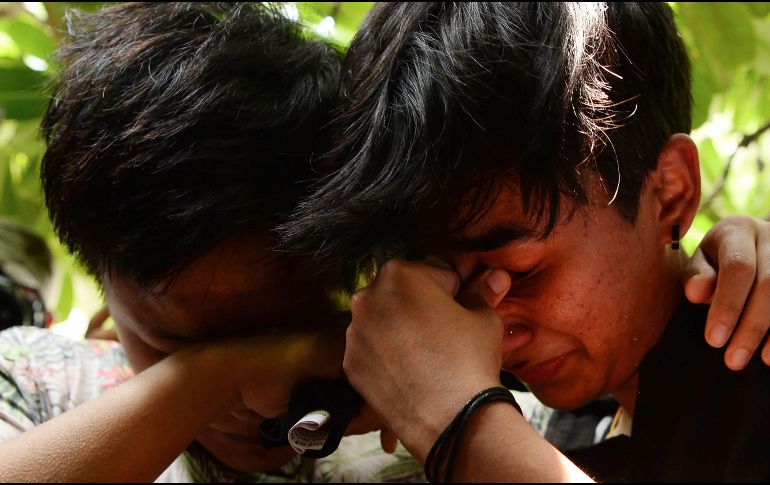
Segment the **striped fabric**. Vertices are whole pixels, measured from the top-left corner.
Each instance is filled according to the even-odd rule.
[[[0,333],[0,441],[8,440],[116,386],[134,375],[119,343],[102,340],[74,341],[35,327],[14,327]],[[401,446],[394,455],[385,454],[380,448],[378,432],[365,435],[344,438],[337,452],[321,460],[302,460],[297,458],[275,473],[238,473],[226,468],[199,446],[192,446],[158,477],[159,482],[424,482],[421,466]]]

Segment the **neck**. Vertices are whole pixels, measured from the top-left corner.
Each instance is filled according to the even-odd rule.
[[[656,310],[646,313],[647,323],[645,327],[650,332],[643,337],[647,344],[645,354],[657,344],[678,306],[684,297],[682,282],[682,270],[686,264],[688,257],[684,251],[673,251],[667,249],[664,257],[666,269],[662,274],[660,282],[657,288],[661,289],[657,292],[647,308],[651,308]],[[633,415],[639,386],[639,365],[633,373],[620,387],[610,393],[625,410]]]

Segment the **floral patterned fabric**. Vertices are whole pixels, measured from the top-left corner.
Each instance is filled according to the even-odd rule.
[[[98,340],[74,341],[34,327],[14,327],[0,333],[0,441],[8,440],[116,386],[133,375],[122,349],[116,342]],[[319,460],[295,459],[276,472],[243,474],[228,469],[195,443],[158,477],[157,482],[423,482],[422,466],[400,445],[395,455],[388,455],[381,451],[378,432],[365,435],[345,437],[336,453]]]

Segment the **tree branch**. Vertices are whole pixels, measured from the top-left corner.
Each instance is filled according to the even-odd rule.
[[[735,150],[728,159],[723,170],[722,174],[718,180],[713,190],[705,200],[700,208],[704,209],[709,208],[716,198],[717,198],[724,188],[728,176],[732,167],[732,164],[739,150],[746,147],[755,141],[770,129],[770,121],[769,121],[753,133],[746,135],[744,135]]]
[[[56,47],[58,48],[62,46],[62,33],[61,29],[63,28],[62,21],[62,17],[59,11],[48,2],[42,2],[48,16],[46,23],[52,34]]]
[[[342,5],[342,2],[334,2],[331,8],[330,15],[336,21],[339,14],[340,9]]]

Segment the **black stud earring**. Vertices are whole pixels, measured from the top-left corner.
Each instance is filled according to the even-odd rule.
[[[680,245],[680,227],[678,224],[672,226],[672,239],[671,248],[674,250],[678,250]]]

